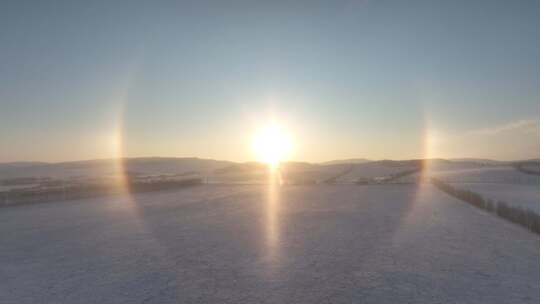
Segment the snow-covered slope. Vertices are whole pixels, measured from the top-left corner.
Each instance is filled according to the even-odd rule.
[[[486,167],[471,169],[448,170],[440,171],[434,170],[429,172],[430,176],[436,177],[444,181],[452,183],[489,183],[512,184],[529,184],[540,185],[540,176],[528,175],[518,171],[513,166],[495,166],[493,167]]]

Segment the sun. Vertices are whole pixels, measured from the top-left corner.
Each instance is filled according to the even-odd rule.
[[[277,166],[281,162],[289,158],[292,150],[292,138],[289,132],[284,127],[274,123],[270,123],[258,131],[254,136],[252,145],[257,161],[264,162],[271,166]]]

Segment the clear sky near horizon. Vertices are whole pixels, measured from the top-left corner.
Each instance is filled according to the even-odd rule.
[[[429,157],[470,157],[504,159],[540,158],[540,1],[519,1],[351,0],[336,1],[4,1],[0,10],[0,162],[29,160],[54,161],[131,156],[190,156],[241,161],[254,159],[249,147],[253,132],[268,120],[275,120],[287,128],[294,138],[293,160],[322,161],[342,158],[399,159]]]

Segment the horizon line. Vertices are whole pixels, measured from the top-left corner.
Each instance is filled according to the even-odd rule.
[[[518,162],[539,160],[540,158],[514,159],[510,160],[505,160],[492,158],[472,157],[456,157],[446,158],[442,157],[420,158],[402,158],[398,159],[390,158],[373,159],[360,157],[348,157],[346,158],[337,158],[321,161],[307,161],[294,159],[283,161],[281,163],[300,163],[321,164],[333,162],[340,162],[362,160],[366,162],[389,161],[401,161],[424,160],[436,160],[459,161],[483,161],[506,162]],[[243,164],[241,163],[257,163],[261,161],[252,160],[238,161],[222,159],[217,159],[205,157],[191,156],[127,156],[125,157],[118,157],[98,158],[69,160],[51,161],[29,160],[1,161],[0,164],[15,164],[19,163],[21,164],[25,163],[29,164],[33,163],[40,164],[54,164],[79,162],[104,161],[138,159],[194,159],[227,162]]]

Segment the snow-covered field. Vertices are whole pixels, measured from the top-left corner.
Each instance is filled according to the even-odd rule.
[[[498,201],[503,201],[513,206],[518,206],[534,210],[540,214],[540,185],[499,184],[479,183],[463,183],[461,184],[455,184],[461,189],[467,189],[475,192],[483,196],[483,197]]]
[[[482,168],[454,170],[433,171],[429,172],[429,176],[435,177],[452,184],[455,188],[470,190],[479,194],[486,198],[496,201],[503,201],[511,205],[532,209],[540,213],[540,176],[526,174],[521,172],[510,166],[489,166]]]
[[[234,186],[208,185],[175,191],[138,194],[133,197],[124,196],[3,208],[0,212],[0,303],[536,303],[540,297],[540,264],[536,262],[540,253],[540,238],[526,230],[458,201],[428,185],[405,185],[369,186],[341,185],[291,186],[238,185]]]
[[[540,186],[540,176],[524,174],[511,166],[497,166],[489,167],[471,169],[449,170],[437,170],[430,172],[430,175],[438,178],[446,182],[455,183],[488,183],[511,184],[524,184]]]

